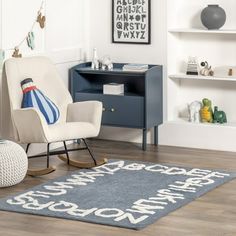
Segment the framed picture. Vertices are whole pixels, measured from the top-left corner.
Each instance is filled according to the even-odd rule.
[[[112,42],[115,43],[143,44],[151,44],[151,17],[150,13],[151,5],[151,0],[112,0]]]

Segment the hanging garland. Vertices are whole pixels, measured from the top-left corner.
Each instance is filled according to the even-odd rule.
[[[43,0],[41,4],[40,9],[38,10],[36,19],[33,23],[31,28],[30,29],[27,34],[20,43],[13,48],[7,49],[5,49],[5,51],[8,50],[13,50],[13,52],[12,57],[19,58],[23,57],[22,56],[22,53],[20,53],[20,47],[25,43],[27,43],[27,46],[32,50],[36,49],[35,48],[35,40],[34,29],[37,24],[39,24],[40,28],[43,29],[44,29],[46,20],[46,18],[43,14],[43,9],[45,2],[45,0]],[[3,54],[5,54],[4,50],[3,50],[1,50]]]

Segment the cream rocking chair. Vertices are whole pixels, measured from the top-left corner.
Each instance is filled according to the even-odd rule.
[[[30,144],[35,143],[47,143],[47,150],[46,154],[31,156],[27,158],[33,158],[47,156],[47,169],[31,170],[27,171],[29,175],[41,175],[48,174],[56,169],[50,166],[48,158],[52,155],[59,155],[59,158],[71,165],[83,168],[89,168],[106,163],[107,159],[96,160],[85,139],[98,136],[100,130],[102,113],[102,103],[97,101],[80,102],[74,103],[70,94],[57,72],[55,67],[49,59],[44,57],[31,57],[27,58],[11,58],[5,62],[4,71],[7,80],[7,84],[9,95],[11,116],[13,124],[14,140],[23,144],[27,144],[26,152],[28,152]],[[48,125],[43,115],[38,109],[32,108],[22,109],[21,105],[23,94],[21,88],[20,82],[27,78],[32,78],[38,88],[56,104],[60,112],[60,117],[56,124]],[[87,149],[93,162],[80,162],[71,160],[68,152]],[[84,141],[85,147],[70,149],[67,148],[66,141],[80,139]],[[64,146],[64,150],[60,151],[50,151],[50,143],[63,142]]]

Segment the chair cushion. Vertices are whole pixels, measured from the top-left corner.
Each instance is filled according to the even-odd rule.
[[[89,138],[96,137],[97,135],[97,130],[94,126],[94,125],[88,122],[69,122],[65,123],[57,123],[53,125],[48,126],[48,134],[47,136],[48,142],[57,142],[65,140],[70,140],[82,138]]]
[[[59,110],[56,105],[35,86],[32,79],[30,78],[23,80],[21,83],[21,85],[23,92],[22,108],[27,108],[32,107],[36,108],[40,110],[44,116],[48,124],[52,124],[56,123],[59,118],[60,114]]]

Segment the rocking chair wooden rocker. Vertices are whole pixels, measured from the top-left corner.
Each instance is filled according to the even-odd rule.
[[[27,158],[35,158],[45,156],[47,157],[47,167],[43,169],[28,170],[28,174],[33,176],[49,174],[56,169],[50,165],[49,159],[51,155],[58,155],[61,160],[71,165],[81,168],[91,168],[95,166],[102,165],[108,161],[104,158],[96,160],[85,139],[95,137],[99,134],[101,125],[102,109],[102,103],[97,101],[93,101],[73,103],[71,95],[64,84],[52,62],[48,58],[42,57],[31,57],[27,58],[11,58],[5,62],[4,73],[7,79],[7,84],[9,95],[11,115],[13,123],[14,139],[23,144],[27,144],[26,153],[29,149],[31,143],[47,143],[47,150],[45,154],[30,156]],[[39,89],[55,103],[59,109],[60,113],[60,117],[58,122],[52,125],[48,125],[42,113],[37,108],[30,108],[22,109],[21,104],[23,95],[20,84],[25,78],[32,78]],[[81,162],[70,159],[70,152],[74,152],[79,150],[87,150],[91,157],[91,162]],[[65,141],[76,140],[81,139],[85,143],[84,147],[68,149]],[[64,150],[60,151],[50,151],[50,144],[63,141]]]

